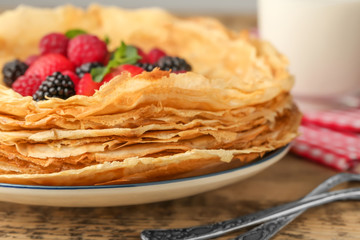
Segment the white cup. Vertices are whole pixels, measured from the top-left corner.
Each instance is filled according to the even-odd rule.
[[[289,70],[295,77],[295,85],[293,91],[294,96],[299,99],[309,100],[315,102],[324,102],[330,99],[339,98],[352,94],[360,90],[360,0],[258,0],[259,33],[262,38],[273,43],[278,50],[288,57],[290,64]]]

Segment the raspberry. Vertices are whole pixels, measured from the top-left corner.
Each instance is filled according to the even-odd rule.
[[[31,63],[33,63],[41,56],[37,55],[30,55],[25,61],[25,63],[29,66],[33,64]]]
[[[101,67],[103,67],[103,64],[96,62],[90,62],[88,63],[82,64],[81,66],[76,68],[76,74],[80,77],[78,78],[82,78],[85,73],[90,73],[92,68]]]
[[[148,62],[147,56],[145,52],[141,49],[138,47],[136,47],[138,55],[142,58],[141,59],[137,61],[140,63],[144,63]]]
[[[165,56],[161,58],[160,58],[156,64],[161,70],[163,70],[167,71],[172,70],[173,72],[186,71],[191,71],[191,67],[184,59],[177,57]]]
[[[35,75],[31,75],[27,76],[23,75],[24,76],[21,76],[14,82],[12,86],[13,90],[19,93],[23,96],[32,96],[36,91],[41,84],[42,83],[42,79],[39,76]]]
[[[97,37],[92,35],[86,34],[82,34],[70,40],[67,52],[69,60],[77,66],[79,66],[85,63],[92,62],[97,62],[102,63],[106,60],[107,54],[107,48],[106,43],[102,41]]]
[[[151,64],[155,64],[159,59],[167,55],[166,54],[164,51],[163,51],[157,48],[152,49],[148,54],[147,57],[147,62]]]
[[[91,96],[95,93],[95,90],[98,90],[102,84],[102,83],[93,82],[91,74],[87,73],[80,79],[76,89],[76,94],[80,95]]]
[[[80,80],[80,79],[74,72],[67,70],[60,72],[64,75],[65,75],[69,76],[72,81],[73,81],[75,87],[75,89],[78,84]]]
[[[58,71],[59,72],[67,70],[74,71],[74,66],[67,58],[60,54],[52,53],[51,53],[39,57],[28,69],[25,73],[27,76],[36,74],[37,75],[43,80],[45,80],[47,76],[51,75],[53,73]]]
[[[66,99],[74,95],[75,95],[75,91],[73,82],[72,81],[69,76],[61,74],[60,72],[54,72],[52,75],[47,77],[45,81],[42,82],[38,89],[33,96],[34,101],[44,100],[48,99],[45,97],[55,97],[59,98]]]
[[[51,33],[46,35],[40,40],[39,47],[41,55],[43,55],[49,53],[57,53],[66,56],[67,52],[67,48],[69,40],[64,34],[58,33]]]
[[[11,87],[18,77],[24,74],[28,67],[28,65],[16,59],[16,60],[11,61],[6,63],[3,68],[2,70],[3,76],[3,80],[6,86]]]
[[[108,52],[108,54],[106,56],[104,62],[103,60],[103,65],[107,65],[110,60],[111,60],[113,56],[113,52]]]

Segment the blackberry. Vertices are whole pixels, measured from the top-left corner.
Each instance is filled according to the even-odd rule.
[[[164,56],[159,59],[156,64],[161,70],[169,71],[170,69],[174,72],[179,71],[191,71],[192,68],[191,67],[184,59],[177,57],[168,56]]]
[[[150,72],[156,67],[158,66],[148,63],[143,63],[139,62],[134,65],[137,66],[143,69],[148,72]]]
[[[70,78],[69,76],[61,74],[60,72],[54,72],[53,74],[47,77],[45,81],[43,81],[38,89],[33,96],[34,101],[46,100],[45,96],[46,97],[56,97],[64,99],[66,99],[74,95],[75,95],[74,83],[73,82]]]
[[[15,60],[8,62],[5,64],[2,70],[3,76],[3,80],[6,86],[11,87],[13,83],[19,76],[24,75],[25,71],[27,70],[28,66],[27,64],[16,59]]]
[[[76,73],[79,77],[81,79],[85,73],[90,73],[91,71],[91,69],[98,67],[103,67],[104,65],[98,62],[90,62],[88,63],[82,64],[81,66],[76,68]]]

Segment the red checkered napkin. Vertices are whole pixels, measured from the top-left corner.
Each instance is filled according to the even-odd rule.
[[[320,111],[314,111],[305,113],[303,117],[303,124],[312,124],[331,129],[343,132],[343,131],[347,131],[356,133],[360,133],[360,112],[359,108],[354,110],[342,110]]]
[[[347,111],[334,110],[330,111],[318,111],[308,112],[304,114],[300,131],[301,135],[295,140],[292,147],[292,151],[297,154],[316,162],[333,168],[337,170],[344,171],[353,170],[354,168],[360,160],[360,110],[351,110]]]

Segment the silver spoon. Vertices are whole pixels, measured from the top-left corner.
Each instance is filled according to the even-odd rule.
[[[258,240],[269,240],[284,227],[305,211],[305,210],[297,212],[293,214],[285,216],[281,218],[275,219],[264,223],[240,235],[233,240],[243,240],[247,239]],[[309,197],[317,194],[326,192],[337,185],[345,182],[354,181],[360,181],[360,174],[340,173],[329,178],[318,186],[305,197],[299,201],[305,200]]]
[[[304,209],[339,200],[360,199],[360,189],[347,189],[334,192],[314,195],[289,203],[283,205],[233,219],[208,225],[177,229],[159,230],[144,230],[141,234],[141,238],[144,240],[177,239],[196,240],[213,238],[239,229],[261,223],[291,214]],[[329,189],[339,183],[351,180],[360,180],[360,175],[343,173],[335,176],[327,180],[314,190],[314,191],[320,188]],[[281,224],[284,221],[278,220]]]

